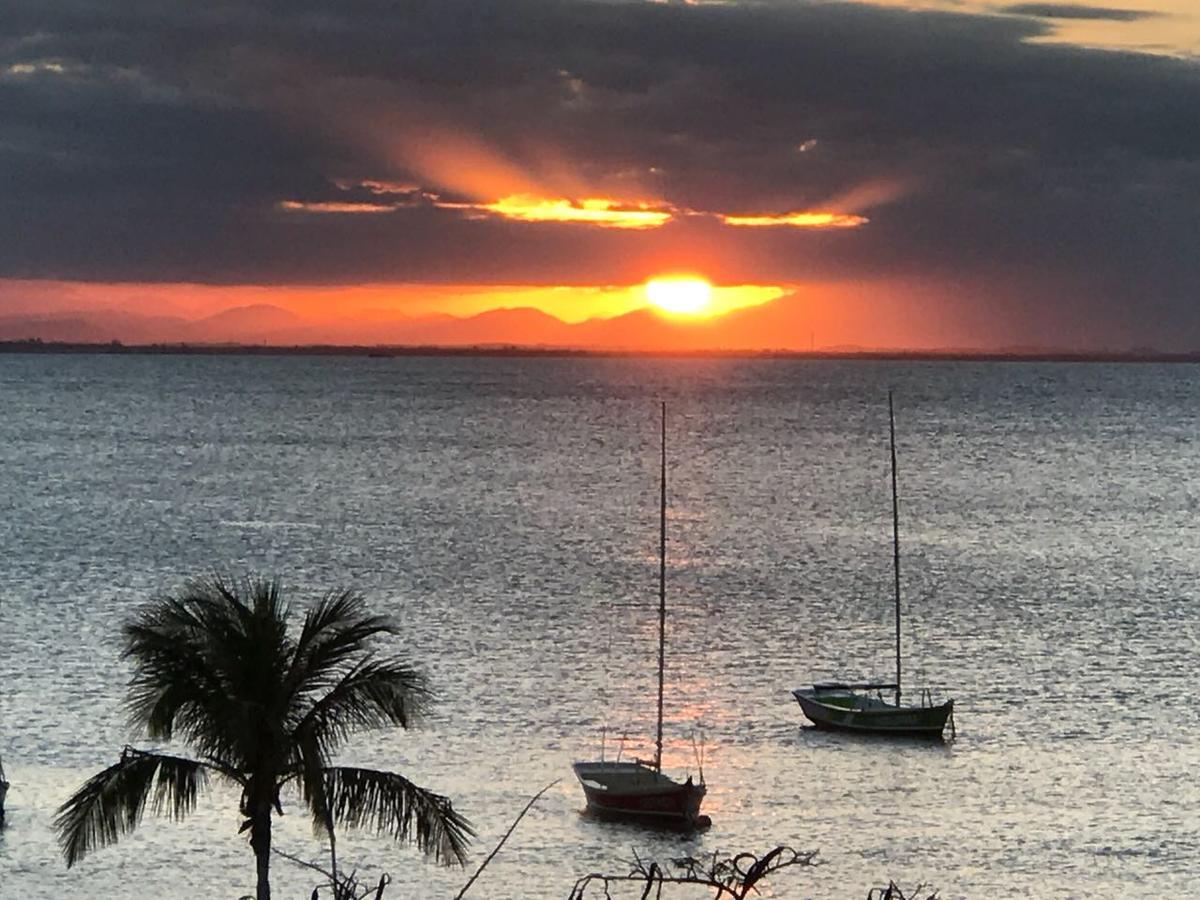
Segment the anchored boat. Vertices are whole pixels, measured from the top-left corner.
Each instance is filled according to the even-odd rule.
[[[707,825],[707,818],[699,812],[706,788],[701,770],[699,782],[695,782],[690,775],[682,782],[671,779],[661,771],[663,732],[664,667],[665,659],[666,580],[666,409],[662,403],[659,570],[659,641],[656,746],[654,760],[575,762],[573,768],[584,792],[589,811],[610,818],[638,821],[671,827],[690,828]]]
[[[0,760],[0,825],[3,824],[5,816],[5,801],[9,785],[5,775],[2,760]]]
[[[921,706],[906,706],[883,699],[882,691],[896,689],[892,684],[848,684],[837,682],[822,682],[792,691],[806,717],[820,729],[887,735],[940,738],[952,713],[953,700],[936,706],[928,701],[928,694]]]
[[[896,674],[895,683],[866,683],[822,682],[792,692],[806,717],[819,729],[883,735],[941,738],[948,720],[953,731],[953,700],[935,705],[928,690],[922,692],[920,705],[903,705],[901,685],[901,607],[898,496],[894,412],[892,394],[889,390],[889,424],[891,459],[895,605],[895,652]],[[883,697],[884,692],[894,692],[894,702],[890,703]]]

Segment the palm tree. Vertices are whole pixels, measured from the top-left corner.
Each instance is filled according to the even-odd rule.
[[[380,655],[371,648],[377,637],[398,633],[389,619],[369,614],[362,597],[347,589],[330,592],[305,614],[297,633],[289,627],[290,611],[276,580],[213,577],[188,583],[178,596],[163,596],[143,608],[124,626],[124,656],[135,664],[126,701],[131,723],[154,740],[186,742],[199,758],[193,759],[126,747],[118,762],[89,779],[59,809],[54,823],[68,868],[92,850],[114,843],[137,825],[148,802],[155,812],[181,818],[191,811],[210,774],[241,788],[240,809],[257,864],[257,900],[269,900],[272,815],[282,813],[281,790],[293,784],[311,815],[315,834],[333,837],[334,823],[374,829],[415,845],[441,863],[463,863],[472,828],[445,797],[422,788],[395,773],[331,765],[339,746],[355,731],[391,726],[410,727],[433,699],[422,673],[396,657]]]

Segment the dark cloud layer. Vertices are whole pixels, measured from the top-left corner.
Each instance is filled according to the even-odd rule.
[[[1004,302],[1039,326],[1144,342],[1200,342],[1200,317],[1193,308],[1200,261],[1200,68],[1186,60],[1027,43],[1047,27],[1033,18],[900,11],[859,5],[775,2],[706,6],[564,0],[188,2],[8,0],[0,18],[0,277],[274,283],[402,280],[593,283],[629,282],[671,265],[700,268],[725,281],[941,278],[951,303]],[[690,211],[738,213],[858,205],[871,223],[842,231],[732,229],[701,215],[642,232],[474,218],[425,200],[477,201],[490,184],[526,184],[559,196],[644,195]],[[372,215],[288,213],[280,202],[363,203],[377,195],[362,182],[397,184],[397,210]]]

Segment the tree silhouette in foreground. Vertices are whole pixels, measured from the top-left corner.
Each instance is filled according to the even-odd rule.
[[[712,889],[717,900],[745,900],[749,895],[758,893],[758,885],[769,876],[784,869],[796,866],[804,867],[817,865],[817,851],[798,851],[786,846],[778,846],[760,857],[745,851],[729,857],[716,853],[707,858],[683,857],[664,863],[651,859],[644,859],[635,853],[628,873],[621,875],[593,873],[578,879],[568,900],[584,900],[589,894],[589,888],[596,887],[610,898],[610,888],[615,884],[623,882],[643,885],[642,900],[661,897],[664,885],[699,885]]]
[[[193,759],[126,747],[118,762],[89,779],[59,809],[54,824],[68,867],[93,850],[111,844],[138,825],[148,802],[154,812],[181,818],[193,810],[210,774],[241,787],[240,808],[257,865],[257,900],[269,900],[272,816],[282,814],[281,789],[293,784],[312,817],[314,833],[327,835],[334,847],[334,824],[370,828],[415,845],[441,863],[462,863],[473,830],[447,798],[424,789],[395,773],[331,765],[333,756],[350,735],[361,730],[414,724],[433,698],[422,672],[396,657],[375,652],[376,639],[398,633],[389,619],[370,614],[362,598],[348,589],[331,592],[305,614],[296,632],[278,581],[253,578],[237,580],[217,576],[188,583],[178,596],[164,596],[144,607],[124,627],[124,656],[135,663],[126,702],[132,724],[154,740],[182,740],[199,756]]]

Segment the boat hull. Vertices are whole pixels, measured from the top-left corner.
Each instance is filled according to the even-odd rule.
[[[705,785],[694,783],[690,777],[685,782],[676,782],[652,768],[638,763],[580,762],[572,766],[584,792],[589,812],[604,817],[670,827],[695,827],[703,823],[700,808],[706,789]]]
[[[792,692],[805,715],[818,729],[863,734],[938,738],[942,736],[953,709],[953,700],[940,705],[915,707],[897,707],[873,701],[867,705],[846,704],[844,697],[823,698],[819,692],[800,689]]]

